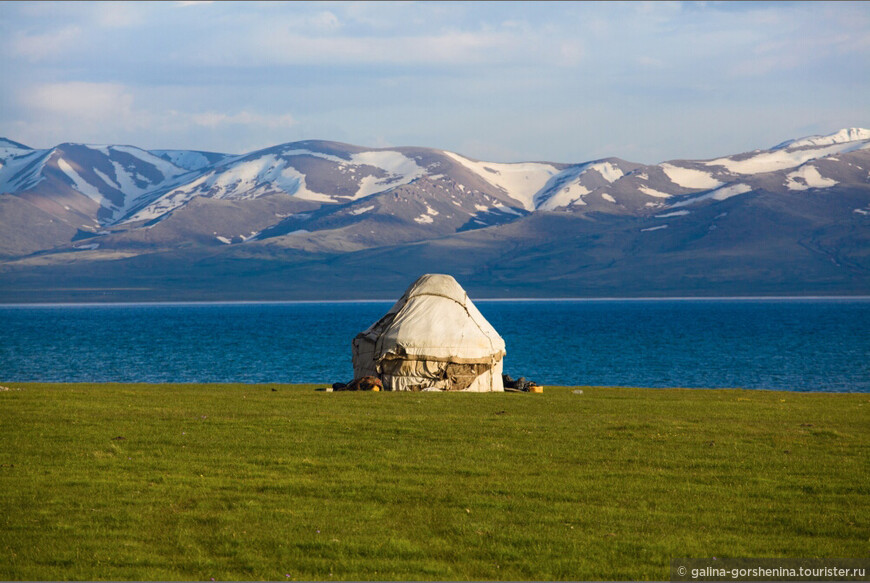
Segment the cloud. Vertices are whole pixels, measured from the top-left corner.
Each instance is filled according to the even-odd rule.
[[[559,63],[565,66],[573,66],[578,64],[584,59],[585,53],[583,44],[579,40],[573,39],[563,41],[559,47]]]
[[[81,40],[83,33],[80,27],[74,25],[62,28],[58,30],[42,34],[29,34],[22,32],[15,33],[6,44],[8,50],[14,55],[24,58],[33,62],[40,61],[62,54]]]
[[[257,42],[247,46],[247,55],[217,54],[210,52],[207,59],[242,59],[253,54],[259,63],[289,64],[406,65],[429,66],[452,65],[458,66],[519,64],[548,59],[555,64],[575,64],[582,59],[584,52],[581,42],[573,38],[557,43],[545,43],[542,35],[512,30],[451,30],[415,35],[387,36],[312,35],[299,33],[285,29],[270,29],[257,36]]]
[[[0,133],[24,141],[92,140],[231,151],[293,139],[324,138],[364,144],[381,135],[391,143],[441,146],[471,144],[483,155],[571,160],[623,151],[620,142],[652,161],[704,152],[719,155],[733,148],[724,141],[740,132],[748,147],[798,136],[806,124],[855,117],[841,125],[867,125],[866,93],[870,90],[870,4],[819,2],[784,3],[422,2],[156,2],[10,2],[0,7],[0,55],[5,79],[0,91]]]
[[[216,128],[220,126],[240,125],[249,126],[264,126],[280,128],[288,128],[296,125],[296,121],[293,116],[289,114],[267,115],[245,111],[234,114],[229,114],[211,111],[210,112],[191,114],[187,116],[195,125],[211,128]]]
[[[309,20],[310,26],[319,31],[324,32],[330,32],[338,30],[341,26],[341,24],[337,16],[331,12],[325,11],[313,15]]]
[[[870,44],[870,40],[865,31],[850,31],[844,30],[837,33],[812,31],[807,31],[798,38],[784,38],[756,43],[744,58],[736,62],[730,69],[730,73],[737,77],[755,77],[793,70],[805,70],[827,59],[842,59],[860,55],[866,56]]]
[[[153,147],[157,144],[168,144],[174,147],[186,143],[204,149],[215,148],[202,141],[220,139],[223,146],[235,150],[240,138],[246,143],[261,145],[265,142],[282,140],[288,129],[297,127],[297,118],[286,112],[273,113],[252,108],[207,109],[203,110],[176,108],[177,104],[200,99],[195,93],[178,94],[168,90],[138,88],[116,83],[72,82],[33,85],[18,92],[8,119],[3,124],[19,138],[36,144],[53,145],[61,141],[101,143],[130,143],[142,147]],[[173,96],[161,102],[155,100],[154,95],[168,93]]]
[[[665,67],[665,63],[660,59],[659,59],[644,55],[642,55],[637,58],[637,62],[642,68],[651,69],[661,69]]]
[[[112,83],[66,82],[39,85],[19,93],[19,100],[22,106],[46,114],[81,118],[89,120],[127,118],[132,114],[133,96],[123,85]]]
[[[136,107],[133,89],[121,84],[111,83],[68,82],[38,85],[19,93],[19,105],[33,114],[55,116],[91,121],[100,120],[105,124],[122,123],[128,126],[147,126],[167,122],[215,128],[232,125],[290,127],[296,124],[294,117],[286,113],[272,115],[245,110],[232,113],[218,111],[186,112],[171,108],[165,111]]]
[[[100,26],[106,28],[126,28],[144,23],[144,15],[137,2],[99,2],[94,5],[94,21]]]

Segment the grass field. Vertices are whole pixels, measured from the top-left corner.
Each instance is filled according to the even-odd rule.
[[[323,393],[311,385],[110,385],[2,383],[12,389],[0,392],[0,580],[110,579],[114,580],[467,579],[526,580],[668,579],[671,557],[869,557],[870,545],[870,394],[802,394],[764,391],[594,388],[546,388],[544,394]]]

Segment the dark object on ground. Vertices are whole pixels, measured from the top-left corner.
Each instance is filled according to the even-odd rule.
[[[524,376],[514,381],[508,374],[502,374],[503,384],[506,391],[532,392],[533,387],[539,387],[534,381],[527,381]]]
[[[366,376],[359,379],[355,379],[346,384],[342,383],[334,383],[332,387],[334,391],[355,391],[359,390],[364,391],[383,391],[383,385],[381,380],[372,376]]]

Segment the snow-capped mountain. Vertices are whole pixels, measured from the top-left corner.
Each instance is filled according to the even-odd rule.
[[[315,140],[283,144],[241,155],[181,150],[144,150],[130,146],[65,144],[41,151],[0,138],[0,255],[9,258],[5,265],[75,261],[123,260],[155,253],[189,253],[192,249],[237,250],[247,256],[342,256],[352,252],[361,257],[390,248],[455,258],[455,245],[508,247],[522,249],[534,242],[532,254],[555,271],[578,259],[576,253],[563,262],[547,263],[563,252],[558,243],[596,232],[596,240],[575,244],[599,246],[610,240],[610,248],[633,254],[663,245],[661,252],[707,245],[720,249],[758,236],[759,218],[774,209],[779,214],[763,227],[771,234],[791,225],[781,236],[845,269],[862,271],[868,250],[859,242],[870,238],[870,130],[850,127],[827,135],[792,139],[770,148],[707,160],[672,160],[649,166],[614,157],[572,164],[548,162],[499,163],[476,160],[457,153],[416,147],[372,148]],[[853,255],[841,257],[817,241],[819,234],[838,230],[849,231],[848,247]],[[515,260],[499,254],[487,260],[490,269]],[[622,261],[605,253],[609,266]]]
[[[123,233],[101,243],[112,244],[141,238],[136,229],[154,229],[148,235],[182,228],[189,233],[195,221],[198,241],[216,244],[230,244],[306,234],[304,248],[356,249],[393,242],[418,240],[501,223],[521,216],[534,209],[533,196],[542,185],[565,165],[480,163],[449,152],[420,148],[370,149],[332,142],[308,141],[280,145],[241,156],[227,156],[178,178],[173,177],[149,193],[137,197],[124,213],[107,219],[99,228]],[[216,213],[200,213],[194,222],[188,205],[216,207],[220,204],[237,209],[269,208],[268,216],[255,211],[256,218],[245,225]],[[170,155],[160,153],[181,164],[183,157],[178,151]],[[382,224],[391,224],[389,231],[383,232]],[[309,234],[322,231],[331,231],[320,235]]]
[[[216,153],[175,150],[145,151],[134,147],[63,144],[49,150],[34,150],[10,140],[0,140],[0,192],[24,197],[46,211],[79,216],[82,228],[151,223],[164,219],[196,198],[243,201],[284,194],[307,210],[324,207],[335,212],[360,216],[367,205],[339,208],[404,186],[427,187],[434,195],[449,191],[452,201],[474,225],[487,226],[493,223],[477,216],[506,213],[516,216],[537,211],[601,212],[611,214],[655,214],[662,209],[692,205],[707,200],[722,200],[758,189],[790,191],[829,188],[841,182],[863,182],[861,173],[870,141],[870,130],[851,128],[831,134],[788,141],[772,148],[705,161],[679,160],[648,166],[613,158],[575,164],[537,163],[499,163],[474,160],[455,153],[422,148],[370,149],[332,142],[310,141],[285,144],[239,156]],[[414,216],[419,224],[435,224],[424,212]],[[856,153],[845,164],[835,156]]]
[[[761,150],[705,161],[671,161],[652,166],[643,166],[614,159],[575,166],[555,176],[547,187],[536,195],[538,209],[588,212],[591,203],[597,202],[594,211],[607,212],[608,207],[602,201],[625,208],[627,212],[637,213],[646,208],[654,213],[667,208],[693,205],[706,201],[719,201],[758,190],[785,193],[789,191],[830,188],[842,182],[849,184],[867,184],[870,155],[870,130],[848,129],[826,136],[817,136],[783,143],[769,150]],[[836,155],[849,155],[844,160]]]
[[[190,181],[154,193],[152,199],[142,204],[125,219],[130,222],[156,219],[184,205],[196,197],[232,200],[245,200],[278,193],[289,195],[301,200],[322,204],[333,204],[352,201],[390,188],[408,183],[423,176],[426,172],[414,160],[397,151],[364,150],[355,148],[339,149],[328,143],[304,142],[277,146],[238,157],[229,157],[215,164],[200,168],[201,172]]]
[[[0,144],[0,193],[11,193],[31,201],[38,207],[49,212],[55,212],[66,218],[74,218],[78,214],[83,226],[108,224],[125,215],[141,196],[177,179],[189,171],[149,152],[130,146],[100,146],[73,144],[62,144],[48,150],[36,150],[4,139]]]

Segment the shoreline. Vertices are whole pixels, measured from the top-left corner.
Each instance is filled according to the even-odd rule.
[[[141,382],[109,381],[12,381],[0,379],[0,392],[22,390],[32,387],[56,386],[60,388],[103,387],[133,387],[153,389],[168,388],[182,388],[187,389],[198,388],[221,389],[228,388],[251,389],[264,389],[283,388],[300,392],[311,391],[331,386],[329,382],[317,383],[301,383],[265,382],[251,383],[227,381],[223,382],[172,382],[154,383],[145,381]],[[545,391],[564,391],[585,390],[600,391],[699,392],[736,392],[791,395],[870,395],[868,391],[801,391],[778,389],[731,387],[655,387],[604,385],[541,385]],[[383,393],[432,394],[454,393],[469,394],[512,394],[512,391],[495,392],[437,391],[425,392],[403,391],[383,391]],[[348,391],[348,393],[365,393],[369,391]]]
[[[768,301],[785,302],[816,301],[856,301],[863,302],[870,301],[870,295],[856,295],[758,296],[720,296],[698,297],[689,296],[643,297],[574,297],[540,298],[525,297],[515,298],[473,298],[474,302],[494,303],[518,302],[529,303],[574,302],[718,302]],[[102,306],[211,306],[238,305],[314,305],[395,303],[395,299],[344,299],[340,300],[224,300],[202,301],[175,301],[171,300],[106,302],[99,301],[83,302],[0,302],[0,308],[31,307],[79,307]]]

